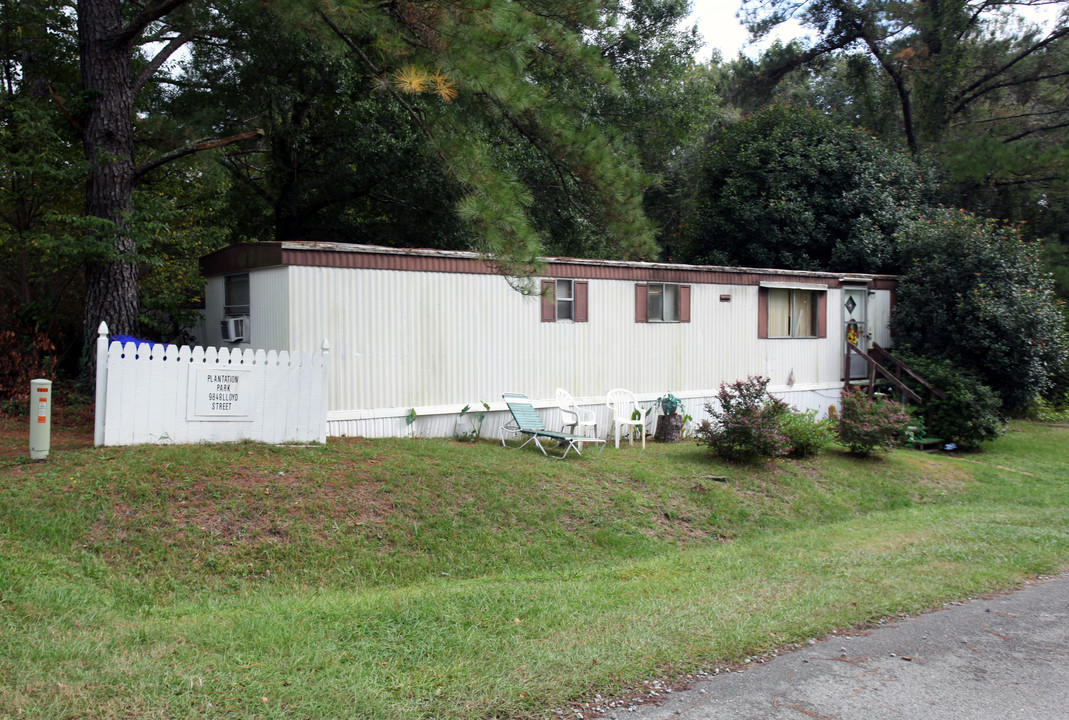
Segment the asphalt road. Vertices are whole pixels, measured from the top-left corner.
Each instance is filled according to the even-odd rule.
[[[1069,574],[1032,583],[1021,590],[958,603],[928,614],[891,623],[858,635],[834,636],[746,670],[716,675],[686,690],[668,693],[662,705],[612,709],[607,716],[625,720],[821,720],[835,718],[842,720],[1069,720]]]

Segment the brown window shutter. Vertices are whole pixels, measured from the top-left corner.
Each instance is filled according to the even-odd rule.
[[[551,280],[541,280],[541,322],[556,322],[555,281]]]
[[[635,311],[635,319],[636,323],[644,323],[648,322],[648,284],[635,284],[635,291],[636,304]]]
[[[758,287],[758,305],[757,334],[758,338],[768,338],[769,289]]]
[[[691,285],[681,285],[679,288],[679,321],[682,323],[689,323],[691,320]]]
[[[817,337],[822,338],[827,338],[827,292],[816,292]]]
[[[576,322],[588,322],[588,281],[573,281],[573,320]]]

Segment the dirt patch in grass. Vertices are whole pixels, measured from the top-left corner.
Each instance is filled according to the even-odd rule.
[[[9,462],[29,459],[29,450],[30,417],[0,417],[0,462]],[[91,417],[86,425],[80,415],[77,422],[70,422],[67,418],[60,422],[61,417],[54,417],[52,426],[50,448],[52,452],[84,449],[94,447],[94,425]]]
[[[703,542],[711,538],[722,539],[716,534],[695,525],[694,507],[676,500],[670,500],[667,505],[654,512],[652,516],[652,522],[656,530],[651,528],[647,534],[656,539],[672,538],[681,547],[697,542]]]
[[[109,509],[91,526],[89,542],[112,544],[131,529],[151,527],[167,545],[182,545],[189,539],[209,537],[221,549],[238,545],[284,544],[293,541],[291,526],[299,526],[305,535],[310,533],[318,543],[327,544],[334,542],[330,527],[381,526],[392,515],[393,504],[381,496],[376,482],[353,478],[324,482],[320,479],[312,480],[300,474],[274,474],[249,468],[236,468],[229,476],[212,479],[201,478],[180,482],[165,478],[157,479],[160,497],[137,503],[128,502],[116,491]]]

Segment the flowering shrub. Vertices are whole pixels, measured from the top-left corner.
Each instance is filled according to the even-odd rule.
[[[841,401],[842,406],[838,428],[839,441],[856,454],[866,456],[879,449],[888,450],[894,447],[909,422],[909,417],[897,403],[878,398],[871,398],[863,391],[857,389],[843,390]]]
[[[790,444],[790,456],[799,458],[811,456],[819,453],[829,446],[835,439],[835,425],[829,420],[816,420],[816,410],[810,410],[802,413],[789,412],[782,415],[779,422],[780,429],[787,438]]]
[[[717,395],[719,408],[708,402],[704,409],[715,421],[703,420],[695,432],[699,444],[707,445],[726,460],[737,462],[748,462],[758,458],[770,458],[784,455],[791,451],[790,441],[780,428],[780,420],[787,412],[787,404],[767,393],[768,378],[751,376],[744,381],[722,384]]]

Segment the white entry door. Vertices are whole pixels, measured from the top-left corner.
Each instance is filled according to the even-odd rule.
[[[868,348],[868,338],[871,337],[868,326],[867,303],[868,292],[866,287],[858,287],[844,286],[842,295],[843,301],[842,313],[843,319],[843,353],[846,358],[846,347],[848,342],[852,342],[865,352]],[[850,356],[849,379],[867,377],[867,370],[864,360],[852,352]]]

